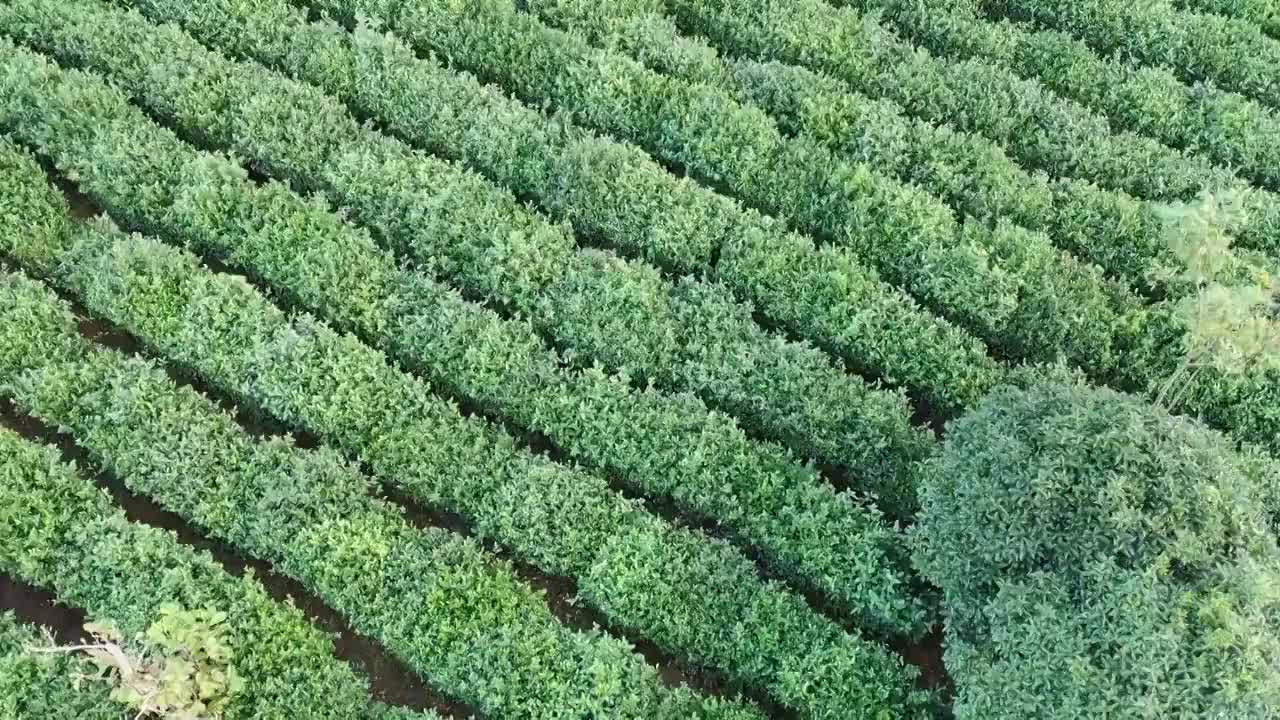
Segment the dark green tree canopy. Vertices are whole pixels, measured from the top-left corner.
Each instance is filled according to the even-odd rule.
[[[922,512],[915,533],[918,566],[943,590],[948,618],[947,665],[958,685],[957,718],[1261,718],[1280,701],[1280,556],[1270,519],[1276,488],[1275,464],[1235,448],[1225,436],[1120,393],[1062,382],[1022,388],[1003,387],[950,427],[943,454],[921,467]]]

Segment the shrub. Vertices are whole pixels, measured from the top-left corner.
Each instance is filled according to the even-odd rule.
[[[548,303],[559,340],[576,336],[573,349],[604,348],[589,358],[573,355],[584,371],[568,367],[568,357],[548,348],[533,325],[463,300],[449,286],[408,270],[342,217],[275,184],[257,188],[233,163],[156,142],[164,134],[117,93],[100,104],[102,123],[122,132],[103,136],[102,146],[157,149],[153,165],[185,172],[98,173],[83,169],[91,153],[62,152],[61,161],[80,169],[81,187],[124,219],[226,261],[339,329],[354,332],[452,396],[542,435],[570,456],[645,493],[671,497],[692,513],[722,522],[790,580],[835,598],[842,609],[892,633],[922,633],[926,608],[907,592],[907,552],[897,533],[851,493],[839,493],[779,446],[755,442],[727,415],[710,412],[697,398],[646,388],[642,379],[589,366],[611,348],[626,348],[614,357],[636,374],[662,366],[673,383],[700,384],[708,394],[779,417],[789,413],[765,397],[773,396],[806,414],[789,425],[794,442],[808,435],[851,450],[843,456],[877,487],[890,488],[904,516],[915,503],[909,482],[911,461],[933,449],[931,438],[911,427],[904,397],[878,390],[846,374],[814,349],[787,342],[755,325],[748,308],[727,302],[716,286],[687,279],[672,285],[653,270],[592,250],[548,270],[560,291]],[[170,57],[187,69],[180,89],[167,93],[143,78],[137,93],[164,106],[202,107],[197,79],[222,78],[217,97],[237,97],[245,108],[269,98],[360,129],[333,101],[307,103],[316,93],[250,64],[230,62],[172,28],[167,32],[136,15],[91,2],[35,2],[17,3],[0,13],[2,27],[18,27],[20,12],[29,14],[27,36],[79,38],[74,44],[105,67],[128,60],[136,70],[121,77],[147,75]],[[15,161],[0,148],[0,182],[12,173],[22,201],[28,188],[47,185],[33,160]],[[402,182],[372,163],[359,172],[372,182],[363,193],[364,202],[386,204]],[[169,199],[134,204],[119,189],[150,183],[173,191]],[[245,137],[279,138],[284,124],[267,122],[244,132]],[[463,238],[475,223],[453,224],[454,230],[419,234]],[[426,187],[406,181],[403,198],[427,199]],[[420,207],[426,214],[447,203],[428,199]],[[313,143],[293,143],[300,154],[311,155]],[[508,267],[525,272],[537,263],[518,261]],[[505,272],[495,290],[515,284]],[[200,116],[224,117],[212,106]],[[832,427],[832,437],[807,431]],[[873,429],[893,427],[894,439]],[[555,256],[540,244],[538,258]],[[817,401],[819,382],[830,392]],[[272,142],[278,158],[287,144]],[[67,110],[88,124],[83,110]],[[470,263],[493,256],[478,252]]]
[[[1275,283],[1265,264],[1251,262],[1250,258],[1238,256],[1232,245],[1231,229],[1243,222],[1242,199],[1240,193],[1230,192],[1217,195],[1205,192],[1195,203],[1176,203],[1160,208],[1166,219],[1167,242],[1182,264],[1181,280],[1198,290],[1197,296],[1183,299],[1183,311],[1189,331],[1187,341],[1188,362],[1204,362],[1227,372],[1245,372],[1259,368],[1274,367],[1280,359],[1280,332],[1270,316]]]
[[[1087,43],[1062,31],[1044,30],[1008,18],[982,17],[954,4],[907,2],[896,0],[837,0],[865,12],[883,11],[878,20],[906,38],[938,55],[962,60],[974,59],[1004,68],[1022,78],[1039,82],[1065,100],[1072,100],[1109,118],[1116,129],[1132,131],[1178,149],[1198,153],[1248,179],[1273,189],[1279,186],[1280,119],[1267,105],[1222,89],[1213,82],[1184,83],[1175,72],[1164,65],[1138,66],[1124,57],[1103,57]],[[1194,2],[1231,3],[1235,0],[1190,0]]]
[[[1124,58],[1130,63],[1168,68],[1187,82],[1210,81],[1222,88],[1251,97],[1270,107],[1280,106],[1280,87],[1275,82],[1274,68],[1280,60],[1280,44],[1249,23],[1212,14],[1198,14],[1179,11],[1168,2],[1128,3],[1117,0],[1081,0],[1070,3],[1055,3],[1038,0],[981,0],[975,4],[985,13],[1057,29],[1077,36],[1104,56]]]
[[[951,424],[943,453],[922,467],[921,490],[924,507],[915,536],[919,541],[918,564],[947,593],[950,604],[975,602],[975,610],[996,591],[1000,582],[1040,571],[1076,576],[1098,557],[1110,557],[1127,570],[1174,564],[1188,572],[1212,567],[1242,551],[1261,552],[1273,544],[1257,502],[1266,498],[1271,466],[1235,450],[1223,435],[1115,391],[1058,383],[1023,388],[1001,388],[962,419]]]
[[[845,470],[908,515],[914,502],[905,483],[912,457],[929,450],[928,439],[910,428],[906,402],[900,394],[881,392],[808,343],[791,342],[754,322],[752,305],[735,301],[726,284],[685,278],[673,283],[652,267],[595,250],[577,251],[571,234],[524,209],[510,193],[461,168],[363,127],[333,98],[251,63],[234,63],[177,30],[98,3],[21,2],[3,9],[4,32],[59,56],[64,63],[93,66],[129,88],[135,99],[191,137],[225,147],[296,187],[317,188],[395,251],[433,269],[471,297],[487,299],[528,319],[525,328],[507,322],[505,332],[541,333],[581,367],[599,363],[613,374],[625,370],[638,384],[691,393],[757,432]],[[853,366],[913,388],[928,377],[931,399],[948,408],[978,399],[1000,373],[977,340],[923,311],[869,271],[796,235],[760,231],[715,231],[720,260],[715,274],[770,300],[770,317],[830,329],[813,336],[859,352]],[[414,61],[408,48],[382,58],[385,36],[307,25],[304,15],[279,0],[248,7],[229,2],[181,8],[184,23],[211,16],[218,30],[272,27],[275,53],[301,58],[291,72],[332,63],[334,70],[306,75],[314,81],[339,72],[339,57],[362,68],[390,66],[360,86],[368,93],[403,89],[401,100],[359,106],[433,150],[476,124],[457,120],[453,132],[437,117],[471,117],[481,102],[501,119],[480,125],[512,131],[493,142],[469,142],[467,154],[500,147],[547,146],[543,115],[431,63]],[[256,237],[266,251],[242,250],[244,234],[230,195],[195,209],[207,231],[181,231],[226,257],[346,331],[399,337],[380,299],[394,293],[395,260],[354,227],[315,206],[306,208],[308,228],[287,233],[299,249],[284,253],[272,231]],[[571,196],[606,207],[635,194],[627,184],[606,190],[588,179],[626,174],[616,162],[639,153],[614,143],[589,152],[580,146],[544,177],[546,186],[578,186]],[[649,163],[649,171],[689,191],[674,201],[659,187],[644,206],[653,209],[622,224],[659,236],[683,239],[683,228],[715,225],[723,207]],[[496,392],[461,379],[456,368],[426,372],[492,412],[513,413],[503,394],[546,369],[524,370],[493,362],[482,371],[510,370]],[[103,201],[119,220],[162,236],[174,225],[154,218],[175,203],[171,196]],[[120,166],[141,169],[113,157],[110,186],[184,187],[194,180],[163,160],[145,172],[152,179],[121,181]],[[673,202],[702,208],[662,231],[650,220],[669,212]],[[244,212],[281,212],[298,201],[279,195]],[[247,179],[214,170],[210,183],[244,186]],[[539,192],[505,171],[496,176],[523,192]],[[93,196],[97,174],[83,171],[82,187]],[[306,134],[293,129],[302,115],[313,119]],[[536,426],[564,446],[567,434]],[[513,156],[496,165],[534,166]],[[114,114],[125,97],[102,108]],[[415,348],[416,364],[431,366]]]
[[[29,650],[43,639],[38,628],[24,623],[10,611],[0,612],[0,713],[5,717],[15,717],[24,712],[30,717],[40,717],[44,720],[121,720],[125,710],[110,699],[108,687],[101,684],[90,686],[77,682],[77,678],[91,667],[83,658],[66,654],[34,654]]]
[[[1220,434],[1115,391],[1050,382],[1025,388],[1003,387],[950,428],[943,453],[921,467],[922,514],[915,532],[918,565],[943,591],[947,614],[948,666],[958,684],[957,717],[1226,717],[1259,717],[1263,707],[1280,699],[1280,557],[1266,511],[1275,509],[1277,465],[1234,447]]]
[[[800,702],[817,715],[854,718],[869,704],[908,716],[925,703],[924,695],[910,690],[911,671],[880,645],[846,632],[775,583],[760,582],[754,562],[697,532],[660,521],[609,487],[605,479],[518,448],[502,429],[459,410],[353,336],[339,334],[307,315],[289,317],[244,280],[202,271],[196,258],[150,240],[124,241],[110,227],[95,227],[83,247],[69,252],[60,280],[93,312],[121,326],[158,354],[241,403],[362,459],[376,477],[393,483],[417,501],[450,510],[470,520],[476,536],[499,544],[546,573],[578,577],[580,597],[615,624],[698,666],[720,668],[734,680]],[[87,73],[57,70],[37,55],[14,48],[0,65],[21,64],[33,82],[50,81],[54,90],[38,94],[50,102],[33,101],[23,137],[45,136],[60,164],[81,170],[81,186],[133,208],[135,222],[186,226],[168,232],[180,239],[208,236],[208,220],[234,207],[250,233],[276,232],[278,240],[303,232],[297,205],[282,224],[263,222],[239,197],[248,188],[225,160],[186,149],[125,104],[124,97]],[[606,582],[624,583],[634,568],[618,568],[616,577],[593,565],[621,537],[640,539],[656,533],[675,543],[692,536],[701,553],[734,560],[677,592],[646,586],[629,586],[652,599],[602,608]],[[164,209],[146,200],[130,201],[126,177],[156,177],[147,172],[126,176],[100,172],[90,150],[76,146],[74,128],[94,138],[96,147],[130,147],[135,158],[168,159],[173,203]],[[790,667],[840,658],[863,672],[859,677],[841,676],[835,684],[797,683]],[[728,626],[744,615],[753,619],[753,632],[725,634],[715,646],[682,631],[705,624]],[[656,716],[688,717],[689,695],[675,689],[655,696]],[[753,711],[726,701],[696,697],[705,714],[736,717]],[[781,646],[757,628],[795,626],[800,617],[810,631]],[[273,183],[253,195],[269,209],[286,206],[286,191]],[[708,598],[731,599],[739,609],[734,616],[716,620]],[[365,540],[346,520],[326,524],[325,531]],[[93,103],[110,121],[97,122],[69,108]],[[367,595],[380,586],[363,576],[343,589]],[[663,559],[639,546],[631,558],[637,567]],[[637,608],[663,608],[670,622],[658,625]],[[622,687],[590,673],[611,696]],[[474,662],[478,650],[447,655]],[[413,571],[405,577],[436,578],[441,573]],[[500,689],[510,688],[509,675],[498,673]],[[505,647],[502,643],[473,643],[476,648]],[[766,619],[762,607],[779,613]]]
[[[211,610],[186,610],[174,605],[161,606],[159,619],[127,644],[121,632],[110,621],[85,624],[85,628],[95,642],[64,647],[33,647],[28,650],[33,653],[82,653],[98,671],[92,676],[77,676],[75,680],[97,678],[113,685],[109,698],[137,711],[136,718],[157,717],[181,720],[220,719],[231,698],[245,686],[231,663],[233,651],[224,634],[225,613]]]
[[[956,719],[1053,718],[1057,720],[1160,718],[1166,720],[1217,718],[1266,718],[1280,696],[1275,667],[1280,648],[1275,630],[1275,565],[1259,570],[1236,564],[1185,582],[1170,582],[1155,571],[1123,570],[1111,560],[1095,561],[1079,580],[1043,572],[1004,585],[985,611],[990,633],[969,637],[950,636],[945,662],[960,688],[954,709]]]

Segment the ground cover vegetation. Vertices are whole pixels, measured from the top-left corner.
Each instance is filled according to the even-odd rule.
[[[1041,2],[1037,0],[208,0],[10,0],[0,5],[0,591],[20,584],[59,602],[53,610],[0,594],[0,716],[19,718],[566,718],[851,719],[1270,718],[1280,699],[1280,123],[1280,27],[1269,3],[1247,0]],[[420,682],[431,699],[386,703],[387,687],[341,649],[358,635],[374,655]],[[320,627],[319,605],[343,626],[336,639]]]

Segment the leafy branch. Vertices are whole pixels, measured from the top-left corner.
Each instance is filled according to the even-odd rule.
[[[1163,269],[1165,276],[1189,284],[1193,289],[1178,305],[1177,311],[1187,330],[1184,336],[1184,361],[1163,386],[1156,402],[1176,406],[1204,368],[1237,375],[1280,369],[1280,325],[1277,321],[1276,286],[1273,274],[1263,263],[1233,250],[1231,230],[1244,224],[1243,192],[1231,191],[1217,194],[1204,191],[1194,202],[1169,204],[1160,209],[1168,245],[1182,266],[1176,270]]]
[[[64,646],[54,645],[50,636],[50,646],[27,648],[34,654],[79,653],[98,670],[94,673],[76,675],[76,687],[87,681],[106,681],[114,685],[110,698],[137,711],[135,719],[149,716],[173,720],[217,720],[244,684],[231,664],[233,652],[225,637],[225,613],[209,610],[188,611],[170,605],[160,608],[158,619],[131,643],[126,644],[121,633],[109,622],[88,623],[84,626],[94,642]]]

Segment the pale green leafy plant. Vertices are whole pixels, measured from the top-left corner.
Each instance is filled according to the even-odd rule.
[[[78,653],[99,670],[95,674],[77,676],[76,683],[105,681],[113,684],[110,698],[137,711],[136,718],[153,717],[169,720],[218,720],[234,696],[243,689],[244,683],[232,665],[233,651],[226,638],[225,613],[211,610],[186,610],[171,605],[160,608],[158,620],[128,643],[111,622],[91,622],[84,626],[94,642],[77,645],[32,648],[32,652]]]
[[[1213,193],[1205,191],[1194,202],[1169,204],[1155,207],[1164,225],[1164,240],[1178,261],[1176,268],[1167,268],[1162,271],[1166,276],[1199,286],[1221,281],[1237,263],[1232,246],[1231,229],[1244,223],[1243,194],[1237,191]]]
[[[1166,205],[1161,208],[1168,246],[1181,265],[1177,270],[1163,269],[1161,273],[1188,285],[1191,289],[1178,305],[1178,312],[1186,328],[1184,362],[1170,378],[1161,392],[1159,401],[1174,407],[1199,372],[1208,368],[1224,374],[1248,374],[1280,369],[1280,325],[1276,316],[1276,285],[1272,271],[1257,259],[1234,251],[1230,229],[1244,224],[1243,194],[1237,190],[1220,193],[1203,192],[1195,202]]]

